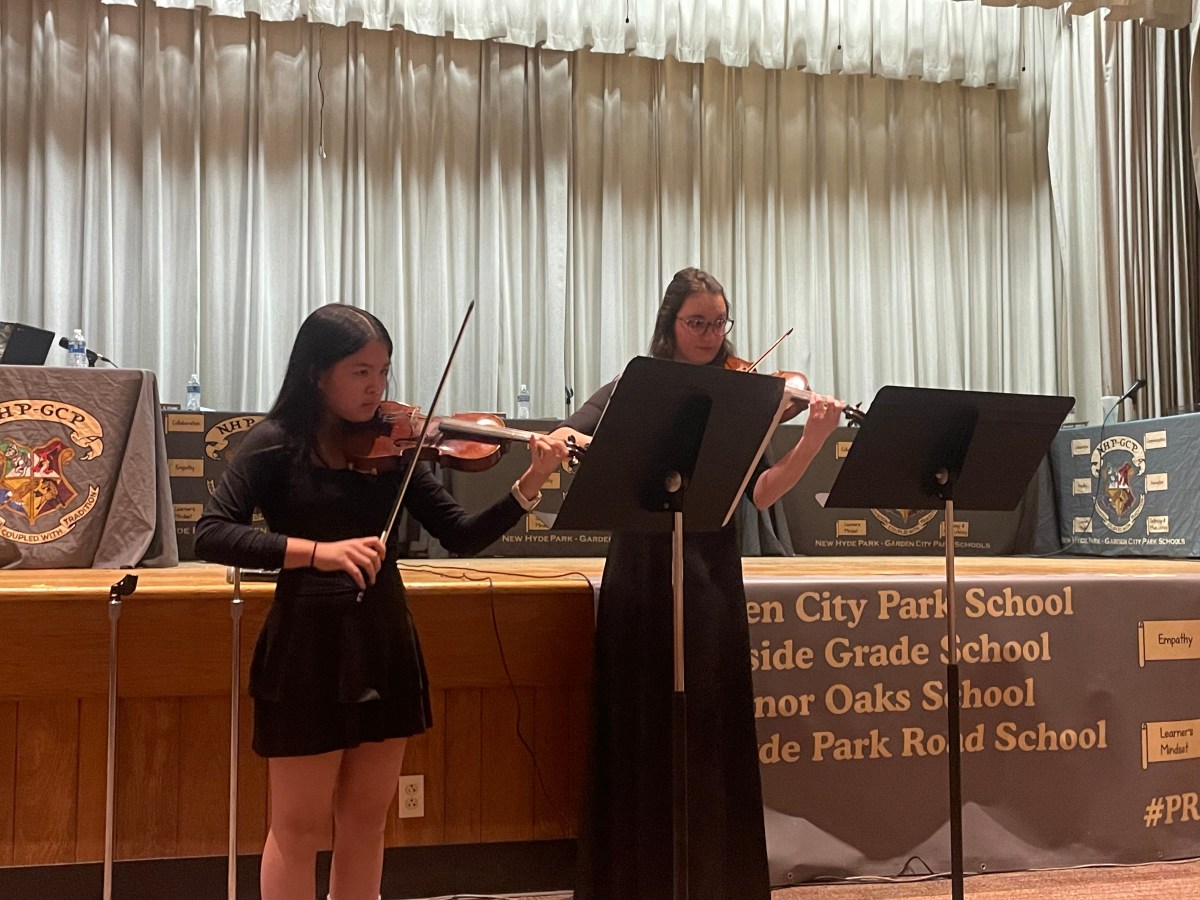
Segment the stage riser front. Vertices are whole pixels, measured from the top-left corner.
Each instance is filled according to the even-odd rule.
[[[404,771],[425,776],[425,816],[400,820],[394,804],[386,832],[389,847],[560,839],[574,836],[588,727],[587,682],[590,675],[593,593],[586,582],[433,585],[417,576],[409,595],[430,670],[435,726],[409,743]],[[217,566],[143,572],[136,594],[123,603],[119,624],[119,683],[115,855],[120,859],[221,855],[227,844],[231,590]],[[0,629],[6,651],[0,657],[0,865],[30,865],[95,861],[103,858],[106,765],[108,622],[107,586],[123,573],[73,571],[0,573]],[[240,705],[239,851],[261,852],[267,821],[266,764],[250,750],[251,702],[243,695]],[[252,649],[268,607],[271,585],[247,584],[242,622],[242,687],[246,684]],[[502,662],[492,621],[493,606],[505,656]]]
[[[585,766],[594,600],[601,560],[447,561],[439,574],[407,566],[404,575],[432,677],[435,727],[410,743],[404,771],[425,776],[425,817],[388,821],[388,846],[452,848],[501,842],[560,841],[574,836]],[[922,684],[945,676],[935,657],[941,618],[900,622],[898,609],[883,617],[885,591],[932,597],[942,584],[939,560],[909,558],[746,560],[753,614],[752,647],[770,643],[772,667],[785,644],[814,654],[796,673],[756,671],[756,692],[771,700],[811,693],[812,715],[761,719],[759,741],[795,742],[794,759],[764,759],[764,800],[776,823],[791,791],[795,815],[815,825],[857,792],[839,848],[868,836],[872,846],[838,869],[814,831],[796,846],[779,884],[831,873],[874,874],[906,838],[879,817],[864,832],[861,812],[916,785],[899,736],[907,726],[944,734],[944,716],[921,714]],[[1194,789],[1196,761],[1150,759],[1160,748],[1152,741],[1139,765],[1138,742],[1128,740],[1130,722],[1159,723],[1197,718],[1192,690],[1155,688],[1141,700],[1139,685],[1163,677],[1187,680],[1199,661],[1188,659],[1136,663],[1140,619],[1200,619],[1200,563],[1180,560],[990,559],[959,560],[960,634],[975,642],[979,632],[1038,651],[1022,662],[963,669],[974,685],[1022,687],[1022,703],[993,713],[1026,729],[1044,720],[1056,729],[1094,727],[1109,749],[1103,754],[1020,753],[1020,765],[1049,766],[1053,786],[1090,785],[1102,761],[1119,756],[1125,800],[1117,826],[1140,838],[1093,848],[1058,864],[1112,862],[1176,856],[1190,833],[1183,827],[1142,825],[1147,801]],[[95,862],[103,857],[108,661],[108,589],[122,571],[0,571],[0,865]],[[146,572],[121,613],[116,824],[116,858],[221,856],[226,850],[231,590],[220,567],[199,566]],[[266,765],[249,750],[251,704],[241,697],[239,851],[260,852],[267,822]],[[1015,755],[1003,756],[1003,730],[986,723],[987,750],[967,753],[964,784],[968,810],[998,801],[989,794],[1000,775],[1016,771]],[[980,584],[987,595],[1072,593],[1072,614],[1007,620],[973,618]],[[825,655],[827,647],[897,645],[903,639],[931,647],[931,663],[846,668]],[[919,768],[930,782],[921,788],[930,844],[921,857],[935,866],[943,852],[937,832],[945,811],[943,764],[936,754]],[[836,746],[815,759],[817,731],[858,739],[874,728],[890,740],[895,759],[838,759]],[[861,628],[840,620],[801,621],[796,599],[815,590],[816,596],[866,598]],[[246,584],[241,646],[242,687],[256,637],[269,605],[271,585]],[[833,679],[869,697],[911,695],[904,707],[829,711]],[[965,832],[968,859],[991,864],[997,850],[978,823]],[[1098,645],[1091,642],[1111,613],[1125,623]],[[973,734],[988,712],[967,708],[963,731]],[[1075,817],[1067,802],[1053,818],[1068,826]],[[1086,668],[1094,686],[1075,697]],[[818,603],[802,608],[806,617],[826,608]],[[1000,800],[1015,817],[1012,792]],[[808,796],[819,789],[842,800]]]

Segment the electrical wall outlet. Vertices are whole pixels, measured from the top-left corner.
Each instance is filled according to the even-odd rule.
[[[424,817],[424,775],[401,775],[399,781],[399,819]]]

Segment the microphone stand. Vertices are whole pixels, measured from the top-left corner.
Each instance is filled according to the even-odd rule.
[[[118,625],[122,608],[122,598],[133,594],[138,582],[138,575],[128,574],[110,587],[108,606],[108,616],[110,624],[108,670],[108,685],[105,816],[103,874],[102,894],[103,900],[112,900],[115,823],[116,740],[118,693]]]
[[[85,353],[88,363],[88,367],[95,367],[97,362],[102,360],[114,367],[118,367],[116,363],[107,357],[89,348],[85,348]],[[69,350],[69,340],[64,336],[59,339],[58,346]]]

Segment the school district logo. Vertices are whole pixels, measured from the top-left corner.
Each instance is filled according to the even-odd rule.
[[[249,415],[232,417],[217,423],[206,432],[205,439],[205,452],[209,459],[230,462],[236,454],[236,450],[230,447],[230,442],[236,434],[242,436],[264,417],[260,415]]]
[[[1116,533],[1129,532],[1145,506],[1143,479],[1146,467],[1145,454],[1141,444],[1132,438],[1124,436],[1116,436],[1105,440],[1094,449],[1091,458],[1091,474],[1099,480],[1095,508],[1107,528]]]
[[[222,473],[235,457],[241,441],[253,426],[263,419],[263,415],[244,415],[221,420],[205,433],[205,453],[208,458],[222,464],[221,469]],[[259,509],[255,508],[251,520],[256,526],[264,522],[264,517]],[[214,494],[218,479],[214,478],[206,478],[206,484],[209,494]]]
[[[68,469],[82,449],[80,460],[95,460],[103,454],[103,429],[97,419],[79,408],[51,400],[15,400],[0,404],[0,423],[43,422],[67,428],[70,444],[60,436],[50,436],[40,444],[9,433],[0,433],[0,536],[19,543],[42,544],[57,540],[70,532],[95,506],[99,493],[97,485],[88,485],[83,503],[75,504],[81,494],[72,482]],[[38,530],[52,520],[53,528]]]
[[[873,509],[871,511],[875,517],[888,531],[901,536],[912,536],[924,529],[937,515],[938,510],[890,509]]]
[[[231,442],[235,436],[239,436],[236,443],[240,445],[240,439],[256,424],[264,417],[260,415],[238,416],[223,420],[208,430],[205,436],[205,452],[208,458],[223,464],[221,471],[236,457],[236,445],[231,446]],[[209,493],[215,492],[217,478],[207,478],[206,482]]]

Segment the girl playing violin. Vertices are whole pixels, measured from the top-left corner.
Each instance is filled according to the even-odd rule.
[[[669,900],[672,896],[672,786],[671,767],[672,675],[671,534],[615,534],[611,538],[599,599],[595,637],[592,742],[578,849],[575,900]],[[685,664],[687,675],[689,894],[695,900],[766,900],[770,897],[751,680],[749,636],[740,556],[732,523],[718,533],[687,533],[684,546]],[[733,350],[725,337],[734,324],[723,288],[711,275],[690,267],[677,273],[665,291],[650,346],[651,356],[701,365],[722,365]],[[807,423],[797,444],[773,466],[761,461],[747,489],[756,507],[765,509],[796,484],[838,423],[844,403],[812,393]],[[554,435],[592,434],[615,384],[598,390]]]
[[[310,314],[297,334],[281,390],[267,417],[248,434],[196,528],[196,550],[202,558],[228,565],[281,569],[274,599],[255,650],[249,681],[254,703],[254,750],[269,760],[270,827],[262,857],[261,886],[263,900],[292,900],[315,893],[315,855],[333,822],[330,900],[377,900],[380,888],[386,816],[400,773],[406,739],[431,727],[429,690],[423,658],[397,567],[398,541],[380,541],[402,477],[402,471],[379,475],[353,470],[342,437],[348,426],[372,420],[379,408],[389,374],[392,341],[382,323],[368,311],[333,303]],[[405,508],[450,551],[465,554],[478,552],[511,528],[540,498],[540,487],[568,452],[563,442],[538,435],[530,440],[531,464],[509,492],[477,515],[468,515],[442,487],[428,465],[419,464],[405,496]],[[261,509],[270,531],[262,534],[249,525],[255,508]]]

